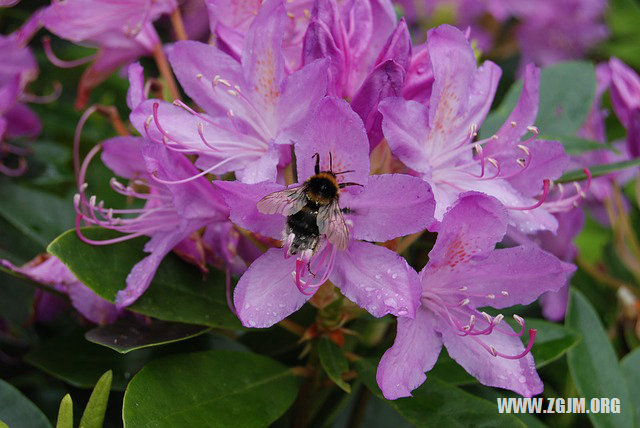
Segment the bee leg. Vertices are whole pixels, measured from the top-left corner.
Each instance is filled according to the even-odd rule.
[[[347,182],[345,183],[341,183],[339,184],[339,188],[341,189],[345,187],[352,186],[358,186],[362,187],[364,186],[358,183],[352,182]]]
[[[316,276],[316,274],[312,272],[310,264],[310,259],[307,263],[307,269],[310,274],[315,278]]]
[[[315,164],[315,168],[314,170],[316,175],[319,174],[320,170],[319,161],[320,157],[319,153],[315,153],[312,157],[313,159],[314,157],[316,161]]]

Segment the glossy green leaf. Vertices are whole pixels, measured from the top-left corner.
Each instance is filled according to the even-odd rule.
[[[9,428],[8,425],[1,420],[0,421],[0,428]]]
[[[630,160],[617,162],[606,164],[596,165],[588,167],[593,178],[629,168],[637,167],[640,166],[640,158]],[[586,180],[588,175],[582,170],[573,170],[565,173],[555,182],[561,183]]]
[[[57,236],[68,228],[73,226],[75,217],[71,201],[67,201],[57,196],[14,183],[3,182],[0,186],[0,215],[30,239],[36,242],[44,248]]]
[[[100,377],[93,390],[81,418],[79,426],[81,428],[102,428],[102,426],[108,402],[112,379],[112,373],[110,369]]]
[[[349,369],[348,362],[341,348],[337,346],[334,342],[326,338],[321,338],[318,344],[318,355],[322,366],[329,377],[332,381],[347,393],[351,393],[351,388],[349,384],[342,379],[341,375]]]
[[[0,420],[13,428],[23,427],[36,428],[50,428],[51,425],[46,417],[37,406],[36,406],[17,389],[12,385],[0,379]]]
[[[447,383],[435,377],[430,377],[422,386],[412,392],[413,397],[399,399],[391,401],[384,401],[411,423],[417,427],[454,426],[464,427],[469,426],[499,426],[503,428],[512,427],[525,428],[525,424],[513,415],[499,414],[495,404],[470,394],[455,386]],[[366,360],[361,360],[357,363],[358,371],[358,378],[368,387],[371,392],[379,398],[384,399],[377,385],[375,378],[376,365]]]
[[[624,375],[627,381],[627,383],[636,411],[636,415],[640,415],[640,348],[636,348],[622,359],[620,363]]]
[[[227,351],[210,351],[206,352],[177,355],[153,361],[143,368],[131,381],[125,394],[123,408],[123,418],[126,428],[149,427],[203,426],[212,427],[264,427],[276,420],[290,407],[296,397],[298,385],[290,370],[278,362],[256,354]]]
[[[536,363],[536,367],[540,368],[556,360],[566,353],[580,342],[580,336],[576,331],[559,324],[537,319],[526,319],[526,328],[531,328],[537,330],[536,340],[532,349],[532,354]]]
[[[607,413],[589,413],[589,417],[595,428],[618,428],[633,427],[636,419],[634,406],[627,387],[623,373],[620,369],[616,355],[596,312],[585,297],[581,293],[573,289],[566,319],[566,325],[580,333],[583,339],[579,344],[569,351],[567,360],[571,374],[580,396],[586,398],[587,403],[591,398],[606,397],[611,398],[615,397],[620,399],[621,414]]]
[[[90,341],[97,344],[108,347],[120,353],[124,353],[143,348],[163,345],[192,338],[209,331],[211,327],[205,327],[192,324],[176,323],[157,320],[151,320],[148,322],[137,322],[133,319],[121,319],[112,324],[97,327],[85,333],[85,338]]]
[[[212,327],[240,328],[240,323],[227,306],[225,294],[225,275],[217,270],[210,270],[205,280],[197,268],[184,262],[174,255],[168,255],[158,269],[152,282],[146,292],[132,305],[127,309],[162,320],[204,325]],[[135,264],[148,254],[142,250],[147,238],[139,238],[112,245],[94,246],[83,243],[77,236],[75,230],[70,230],[60,236],[50,244],[48,250],[66,264],[76,277],[100,296],[110,301],[114,301],[117,291],[124,288],[127,275]],[[87,228],[82,232],[91,239],[100,240],[108,239],[118,236],[115,232],[97,228]]]
[[[150,355],[150,350],[142,350],[123,355],[119,354],[108,348],[88,342],[83,336],[82,332],[77,331],[58,336],[30,351],[25,358],[27,362],[52,375],[74,386],[81,388],[90,388],[95,385],[102,374],[108,370],[113,370],[113,388],[117,390],[123,390],[132,376],[143,367]]]
[[[73,428],[73,402],[70,395],[66,394],[61,401],[58,413],[56,428]]]
[[[545,135],[538,138],[542,140],[555,140],[561,142],[563,145],[566,153],[570,155],[576,155],[591,151],[604,150],[611,150],[611,147],[607,145],[597,141],[582,138],[570,135],[553,136]]]
[[[585,62],[572,61],[555,64],[542,70],[540,82],[540,99],[538,113],[535,124],[544,135],[573,135],[578,131],[585,121],[594,99],[596,86],[595,70],[593,64]],[[518,101],[522,88],[522,81],[520,80],[511,87],[500,106],[488,116],[480,130],[480,138],[488,138],[497,131],[506,120]]]

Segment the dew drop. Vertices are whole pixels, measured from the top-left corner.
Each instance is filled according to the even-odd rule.
[[[397,303],[395,299],[393,298],[388,298],[384,300],[385,305],[390,306],[388,307],[395,308],[397,305]]]
[[[398,275],[395,273],[392,275],[392,279],[396,279]]]
[[[372,287],[366,287],[365,290],[366,292],[370,292],[374,290],[374,288]]]
[[[381,275],[380,274],[376,274],[375,277],[376,279],[380,279],[381,277]]]
[[[518,379],[520,383],[524,383],[526,382],[526,378],[524,376],[520,376],[519,379]]]

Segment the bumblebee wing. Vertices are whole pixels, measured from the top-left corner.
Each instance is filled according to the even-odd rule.
[[[330,242],[340,250],[346,250],[349,242],[349,232],[340,208],[337,201],[335,201],[330,204],[320,208],[317,217],[317,223],[320,233],[325,235]]]
[[[294,214],[302,209],[307,202],[305,191],[303,185],[295,188],[286,189],[269,194],[264,197],[257,203],[257,207],[260,212],[264,214],[280,214],[287,216]]]

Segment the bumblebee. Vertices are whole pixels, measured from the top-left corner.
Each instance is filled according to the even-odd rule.
[[[265,214],[281,214],[287,216],[286,227],[284,233],[284,239],[290,241],[288,253],[293,256],[306,250],[316,251],[322,235],[339,250],[345,250],[349,242],[349,232],[343,216],[343,212],[339,204],[340,189],[348,186],[361,185],[354,182],[338,183],[337,175],[354,171],[346,171],[334,172],[330,153],[330,167],[328,171],[320,171],[320,156],[318,152],[313,156],[315,159],[315,174],[307,179],[302,185],[269,194],[260,200],[257,204],[258,210]]]

